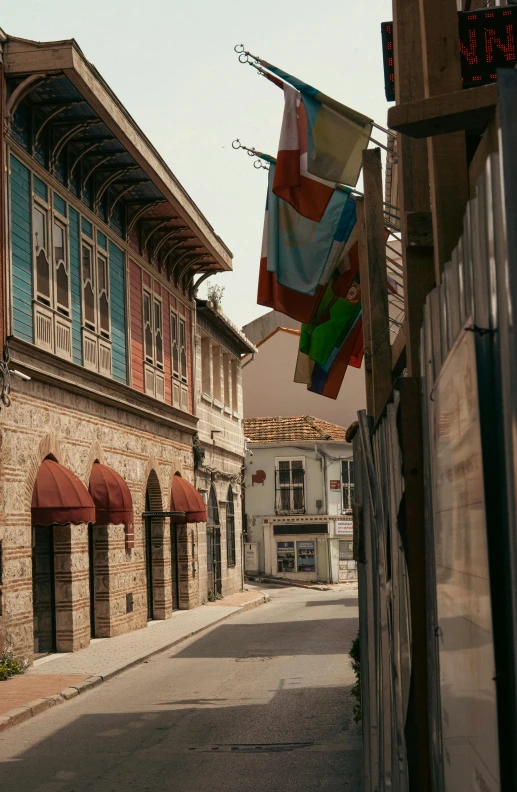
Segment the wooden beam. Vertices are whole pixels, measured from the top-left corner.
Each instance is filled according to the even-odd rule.
[[[392,373],[394,377],[400,376],[405,368],[407,367],[407,350],[406,346],[407,340],[407,322],[404,321],[391,347],[392,355]]]
[[[406,321],[398,336],[392,351],[394,375],[401,373],[400,365],[403,359],[410,376],[418,376],[420,371],[420,334],[426,295],[435,285],[432,223],[430,212],[429,176],[427,141],[414,139],[400,133],[397,138],[402,249],[405,313]],[[397,109],[424,97],[424,82],[419,9],[412,0],[394,0],[394,48]],[[406,344],[405,355],[402,348],[404,340]]]
[[[365,349],[365,382],[367,415],[373,416],[374,412],[372,366],[370,350],[367,346],[367,339],[371,339],[371,320],[370,311],[369,290],[363,285],[361,289],[363,334]],[[361,285],[367,283],[369,279],[368,260],[368,252],[365,223],[365,218],[364,199],[358,196],[356,203],[358,238],[358,248],[360,281]]]
[[[444,265],[449,260],[463,230],[463,218],[468,196],[468,180],[465,132],[454,133],[428,138],[428,148],[431,204],[433,217],[435,278],[437,283],[441,281]],[[461,68],[457,21],[456,0],[419,0],[422,44],[425,98],[462,91]]]
[[[469,131],[483,133],[494,114],[498,99],[498,91],[496,83],[468,89],[408,102],[390,108],[388,112],[388,124],[390,128],[415,138],[432,137],[459,131]]]
[[[366,234],[367,262],[367,277],[364,281],[361,273],[361,292],[367,291],[370,320],[369,334],[365,336],[365,357],[370,357],[371,365],[374,421],[378,421],[382,414],[392,391],[392,360],[390,339],[387,268],[386,263],[386,236],[384,216],[381,152],[379,148],[363,151],[364,213],[364,230]]]

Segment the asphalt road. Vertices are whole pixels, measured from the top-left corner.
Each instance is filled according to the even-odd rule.
[[[322,592],[291,588],[269,590],[273,600],[260,608],[236,616],[202,635],[165,652],[57,708],[49,710],[0,735],[0,791],[5,792],[255,792],[362,792],[360,730],[353,722],[350,689],[354,681],[347,654],[358,627],[357,591]]]

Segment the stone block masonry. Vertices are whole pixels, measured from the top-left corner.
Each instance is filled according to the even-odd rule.
[[[0,428],[0,537],[3,559],[2,611],[0,626],[9,635],[17,652],[31,659],[35,651],[41,651],[54,640],[54,650],[69,652],[88,646],[92,634],[97,637],[111,637],[144,627],[148,618],[148,571],[152,577],[153,619],[166,619],[172,614],[174,590],[171,533],[168,521],[152,520],[150,548],[146,548],[146,528],[141,516],[148,496],[153,511],[169,510],[172,477],[176,472],[193,481],[192,437],[183,427],[154,422],[152,418],[121,410],[36,380],[22,385],[14,383],[11,406],[3,410]],[[126,549],[124,525],[68,525],[49,528],[52,547],[45,560],[35,553],[36,530],[31,521],[31,498],[39,466],[49,456],[69,469],[88,487],[91,468],[96,460],[112,468],[126,480],[132,494],[135,518],[133,549]],[[179,607],[187,609],[199,603],[198,577],[192,571],[196,569],[198,541],[196,526],[182,526],[178,527]],[[41,647],[35,645],[35,627],[41,630]],[[41,614],[34,613],[34,595],[41,604]],[[152,563],[145,562],[149,551]]]

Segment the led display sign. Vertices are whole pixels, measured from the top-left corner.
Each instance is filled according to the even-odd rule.
[[[473,12],[458,12],[459,41],[461,56],[461,64],[463,87],[469,88],[490,83],[497,79],[496,71],[500,68],[515,68],[517,61],[515,38],[517,26],[517,8],[501,7]],[[381,29],[383,48],[386,99],[390,101],[395,101],[394,54],[393,49],[393,22],[382,23]]]

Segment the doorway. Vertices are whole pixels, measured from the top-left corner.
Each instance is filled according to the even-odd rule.
[[[94,543],[94,525],[90,522],[88,525],[88,549],[89,571],[90,612],[90,638],[96,638],[95,621],[95,566]]]
[[[147,620],[153,620],[154,614],[153,589],[153,574],[152,551],[152,517],[145,517],[145,552],[146,574],[147,596]],[[151,512],[151,506],[149,493],[147,490],[145,501],[145,508],[146,512]]]
[[[212,592],[216,596],[222,594],[221,542],[221,533],[219,519],[219,513],[216,494],[212,484],[209,496],[207,513],[208,517],[208,521],[206,530],[207,542],[207,584],[208,592]]]
[[[34,649],[34,653],[36,658],[56,651],[56,621],[55,588],[54,546],[53,526],[34,526],[33,530],[32,565],[33,599]]]
[[[180,589],[179,576],[178,553],[178,532],[181,527],[171,521],[170,526],[171,550],[171,572],[172,594],[172,607],[174,611],[180,608]]]

